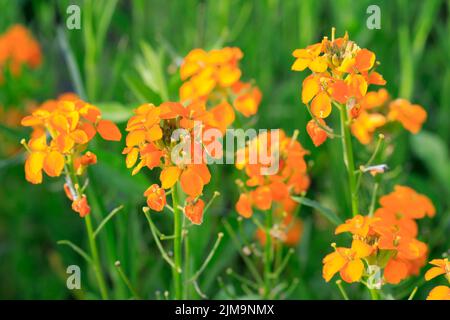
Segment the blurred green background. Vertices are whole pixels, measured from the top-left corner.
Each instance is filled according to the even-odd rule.
[[[406,184],[431,198],[437,209],[437,217],[420,222],[420,239],[430,245],[430,258],[439,257],[449,249],[450,195],[450,164],[448,151],[450,143],[450,26],[449,22],[450,2],[443,0],[413,1],[282,0],[216,1],[198,0],[168,1],[144,0],[50,1],[0,0],[0,34],[15,22],[27,26],[41,45],[44,61],[39,69],[30,73],[29,85],[13,97],[0,85],[0,105],[24,110],[26,101],[41,102],[68,91],[75,91],[91,102],[100,106],[108,117],[118,122],[122,128],[132,109],[145,100],[157,104],[161,101],[161,84],[151,80],[154,75],[164,75],[170,98],[176,101],[180,82],[177,67],[183,56],[196,46],[208,49],[224,46],[239,46],[245,54],[241,64],[244,80],[253,79],[263,92],[263,100],[258,113],[256,126],[262,128],[283,128],[289,135],[298,127],[300,142],[312,152],[308,159],[311,166],[312,185],[308,197],[319,201],[344,218],[349,215],[340,141],[329,141],[318,149],[314,148],[304,129],[309,117],[300,100],[301,83],[307,72],[295,73],[290,70],[293,50],[319,41],[336,26],[338,37],[348,30],[351,39],[375,52],[381,64],[378,70],[388,82],[386,86],[392,97],[403,97],[423,106],[428,111],[428,119],[422,132],[414,136],[408,133],[396,134],[386,162],[392,170],[383,183],[381,194],[390,192],[395,184]],[[68,248],[56,245],[57,240],[66,239],[86,248],[85,229],[79,217],[71,211],[69,202],[62,191],[63,179],[48,179],[41,185],[31,185],[25,181],[23,170],[24,153],[2,153],[0,164],[0,299],[62,299],[98,297],[95,282],[82,275],[82,291],[68,291],[65,285],[67,265],[78,264],[89,274],[82,258]],[[154,298],[170,285],[170,270],[160,257],[140,209],[144,205],[143,190],[156,179],[154,174],[131,176],[120,153],[122,145],[97,141],[89,148],[98,155],[99,164],[89,169],[93,217],[98,221],[121,203],[126,207],[105,227],[100,240],[100,248],[113,298],[129,298],[129,293],[117,274],[112,262],[121,260],[124,271],[144,298]],[[300,215],[304,222],[304,233],[284,276],[285,280],[299,278],[299,285],[289,297],[293,299],[339,299],[340,295],[333,281],[327,285],[321,276],[322,257],[331,250],[330,243],[336,241],[332,226],[311,209],[303,207]],[[238,195],[234,182],[235,172],[233,166],[221,166],[213,169],[213,180],[205,192],[208,199],[216,189],[222,194],[207,214],[203,225],[192,230],[192,266],[195,271],[202,262],[222,228],[222,218],[236,226],[234,205]],[[226,286],[238,296],[243,296],[236,281],[223,275],[228,266],[245,274],[245,267],[227,234],[219,250],[198,284],[210,298],[226,297],[217,277],[222,276]],[[420,286],[416,298],[424,298],[434,284],[424,283],[422,275],[385,290],[395,298],[406,298],[415,286]],[[29,133],[25,130],[1,124],[1,145],[16,144]],[[68,4],[79,4],[82,16],[81,30],[68,30],[65,26]],[[367,7],[374,4],[381,8],[381,30],[370,30],[366,27]],[[154,215],[158,226],[169,233],[171,223],[169,214]],[[357,164],[365,162],[370,153],[355,140]],[[351,298],[364,298],[368,295],[360,286],[345,286]],[[366,181],[364,191],[368,199],[372,181]],[[247,223],[243,226],[251,237],[253,225]]]

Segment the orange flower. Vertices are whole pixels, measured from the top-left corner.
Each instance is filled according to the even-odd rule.
[[[166,204],[166,197],[164,189],[160,188],[157,184],[153,184],[144,192],[144,196],[148,197],[147,198],[147,204],[152,210],[157,211],[159,212],[163,210]]]
[[[368,110],[377,108],[382,106],[387,102],[389,98],[389,94],[386,89],[382,88],[377,91],[372,91],[367,93],[363,99],[361,103],[362,109],[367,111]]]
[[[362,259],[368,257],[372,252],[372,247],[359,240],[353,240],[351,248],[337,247],[334,252],[327,255],[323,260],[324,265],[323,270],[323,278],[328,282],[338,271],[343,280],[349,283],[356,282],[360,280],[364,273],[364,264]]]
[[[287,137],[283,131],[279,131],[279,141],[276,141],[271,133],[262,134],[250,141],[246,147],[238,151],[238,160],[235,166],[239,169],[245,169],[245,173],[248,179],[245,181],[245,185],[251,189],[241,194],[239,200],[236,205],[237,212],[244,217],[249,218],[253,215],[252,206],[264,211],[271,209],[273,205],[283,208],[286,203],[289,207],[289,199],[292,194],[300,194],[308,189],[310,182],[307,172],[307,167],[304,157],[308,152],[304,150],[300,143],[294,139]],[[250,163],[252,154],[257,153],[262,150],[267,150],[267,159],[263,163],[261,159],[252,159],[257,163]],[[270,175],[265,175],[261,172],[271,166],[278,168],[278,172],[274,172]],[[278,149],[279,158],[274,157],[273,151]],[[276,160],[279,166],[274,166]],[[244,159],[239,159],[240,155]]]
[[[73,183],[71,174],[81,175],[85,167],[97,163],[97,156],[89,151],[82,155],[89,141],[94,137],[97,131],[105,140],[120,140],[121,134],[119,130],[112,122],[101,119],[101,113],[99,109],[81,100],[73,94],[61,95],[58,100],[50,100],[45,102],[30,115],[22,118],[21,125],[34,128],[30,140],[22,142],[29,153],[25,162],[25,179],[34,184],[42,183],[43,178],[42,171],[51,177],[59,177],[66,166],[70,172],[65,173],[67,182],[64,187],[66,194],[71,201],[73,210],[79,213],[82,218],[91,212],[86,196],[82,194],[77,194],[79,186]]]
[[[431,202],[425,197],[406,187],[396,186],[394,192],[380,198],[380,202],[382,206],[376,210],[373,217],[359,215],[347,220],[336,228],[335,234],[350,232],[355,240],[361,241],[373,249],[367,259],[368,265],[374,265],[384,270],[383,277],[385,283],[397,284],[411,275],[417,275],[426,260],[428,249],[426,244],[416,239],[418,228],[414,219],[422,218],[427,213],[433,212]],[[410,206],[405,206],[403,200],[409,201],[417,209],[412,213]],[[324,264],[324,274],[330,277],[330,269],[326,269]],[[409,198],[404,198],[404,193],[399,196],[399,192],[406,192]],[[344,260],[336,258],[337,263]],[[345,255],[345,252],[341,250],[341,255]],[[333,264],[330,265],[331,270],[338,270],[332,268]],[[420,201],[417,201],[419,195]]]
[[[237,111],[246,117],[249,117],[256,114],[260,103],[262,98],[262,94],[260,90],[256,87],[252,87],[249,83],[237,82],[232,87],[234,94],[238,95],[234,101],[233,105]]]
[[[80,217],[84,217],[90,213],[90,207],[88,203],[87,198],[85,195],[83,195],[79,198],[74,200],[72,204],[72,208],[75,212],[79,213]]]
[[[80,157],[77,157],[74,161],[74,167],[77,174],[81,174],[86,167],[90,165],[93,165],[97,163],[97,156],[93,153],[89,151],[88,150],[85,154]]]
[[[425,275],[425,279],[428,281],[440,275],[444,274],[450,282],[450,263],[447,258],[444,259],[434,259],[429,262],[429,263],[435,267],[433,267],[427,271]]]
[[[305,49],[297,49],[293,52],[293,56],[297,59],[292,66],[291,69],[295,71],[303,71],[308,67],[312,71],[318,73],[324,72],[327,69],[328,65],[326,57],[320,55],[322,52],[322,47],[323,49],[322,43],[317,43],[309,46]]]
[[[47,143],[45,133],[40,133],[40,135],[31,139],[30,140],[27,145],[27,149],[29,150],[29,154],[25,162],[25,172],[26,180],[34,184],[38,184],[42,183],[42,169],[51,177],[56,177],[60,175],[64,167],[65,161],[63,154],[53,147],[48,146]]]
[[[250,218],[253,214],[251,198],[246,194],[244,193],[242,194],[241,194],[237,203],[236,204],[236,211],[242,216],[246,218]]]
[[[394,259],[394,258],[389,260],[385,268],[384,273],[383,275],[386,282],[392,284],[397,284],[401,282],[402,280],[406,279],[409,274],[408,265],[406,261],[399,259]]]
[[[319,118],[320,119],[313,119],[309,121],[306,127],[307,132],[313,142],[313,144],[317,147],[319,146],[327,140],[328,136],[327,132],[323,129],[317,124],[317,120],[322,126],[326,126],[326,124],[324,120]]]
[[[339,234],[345,232],[349,232],[355,235],[362,237],[367,237],[369,233],[372,223],[378,219],[369,217],[366,216],[358,215],[354,217],[345,221],[345,223],[338,226],[335,231],[335,234]]]
[[[194,137],[196,126],[210,125],[214,120],[210,113],[206,110],[204,102],[193,102],[185,106],[176,102],[166,102],[157,107],[152,104],[143,104],[134,110],[134,114],[127,123],[127,129],[126,146],[123,151],[126,156],[126,168],[133,168],[132,175],[137,174],[144,166],[151,170],[157,167],[162,168],[159,177],[161,188],[156,184],[150,186],[145,193],[148,206],[156,211],[162,211],[166,203],[165,189],[175,188],[178,181],[184,193],[189,196],[185,208],[185,215],[195,224],[200,224],[202,220],[204,202],[198,198],[203,192],[204,186],[210,182],[211,175],[207,166],[204,162],[203,155],[206,147]],[[183,132],[179,138],[176,142],[173,133],[179,129]],[[199,157],[200,163],[195,162]]]
[[[184,213],[187,218],[194,224],[199,225],[202,223],[204,210],[205,205],[202,199],[197,199],[190,197],[189,196],[186,200],[186,204],[184,209]]]
[[[416,222],[412,219],[408,217],[403,215],[399,212],[394,212],[383,207],[377,209],[373,215],[379,219],[371,225],[376,229],[379,228],[383,231],[383,228],[390,228],[395,227],[395,230],[399,230],[401,233],[410,237],[416,237],[418,232],[418,227]]]
[[[429,262],[433,267],[426,272],[425,276],[425,280],[429,281],[440,275],[445,275],[446,279],[450,284],[450,263],[447,257],[443,259],[434,259]],[[450,300],[450,287],[448,286],[441,285],[432,289],[427,298],[427,300]]]
[[[435,209],[430,199],[423,195],[419,194],[411,188],[406,186],[396,185],[393,192],[380,198],[380,203],[382,207],[391,212],[395,214],[401,215],[413,219],[420,219],[427,215],[427,216],[432,217],[435,215]]]
[[[427,113],[420,105],[412,104],[408,101],[404,99],[396,99],[389,104],[389,112],[387,117],[391,121],[399,121],[405,129],[409,131],[414,134],[418,133],[421,129],[423,124],[427,117]]]
[[[239,48],[227,47],[222,49],[207,51],[200,49],[193,49],[184,59],[180,68],[180,73],[183,83],[180,88],[179,93],[181,102],[186,103],[197,103],[199,102],[212,107],[207,109],[212,113],[216,122],[215,126],[223,132],[227,126],[231,125],[235,119],[234,112],[230,107],[233,106],[239,112],[246,117],[256,114],[261,100],[261,94],[260,90],[249,83],[240,81],[242,73],[239,67],[239,62],[242,58],[243,54]]]
[[[304,71],[307,67],[313,72],[303,80],[302,86],[301,101],[309,107],[314,121],[309,121],[306,129],[316,147],[321,144],[327,139],[327,131],[322,126],[326,126],[322,120],[330,116],[332,109],[332,105],[337,105],[339,109],[344,108],[351,120],[356,119],[352,126],[352,132],[359,139],[361,143],[366,144],[370,142],[374,131],[385,124],[386,120],[383,114],[368,114],[367,110],[383,104],[388,98],[387,91],[383,91],[368,93],[369,84],[382,85],[386,83],[381,75],[374,70],[377,64],[375,54],[367,49],[361,48],[354,42],[350,40],[347,33],[343,37],[335,39],[333,28],[331,41],[326,37],[319,43],[309,46],[305,49],[296,49],[293,54],[297,58],[292,67],[296,71]]]
[[[4,34],[0,36],[0,72],[6,64],[9,65],[10,72],[15,76],[18,76],[21,72],[22,66],[26,65],[31,68],[36,68],[41,64],[42,58],[41,51],[39,45],[24,26],[16,24],[10,27]],[[2,80],[2,71],[0,73],[0,84]]]
[[[375,130],[385,125],[386,121],[385,117],[381,114],[377,113],[370,113],[363,111],[353,122],[351,126],[351,130],[353,135],[358,139],[360,143],[365,144],[369,144],[372,140]]]

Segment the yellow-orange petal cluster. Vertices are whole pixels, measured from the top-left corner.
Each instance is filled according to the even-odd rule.
[[[446,257],[442,259],[433,259],[428,263],[434,266],[428,270],[425,274],[425,280],[429,281],[441,275],[445,275],[444,276],[450,284],[450,263]],[[450,286],[446,285],[440,285],[432,289],[427,297],[427,300],[450,300]]]
[[[123,151],[126,156],[126,167],[133,168],[132,175],[137,174],[142,168],[146,167],[151,170],[157,167],[161,169],[159,176],[160,185],[156,184],[149,187],[145,193],[148,206],[155,211],[162,211],[166,204],[165,191],[175,186],[179,181],[182,191],[189,196],[185,209],[185,215],[195,224],[201,224],[204,202],[197,198],[202,195],[204,187],[210,182],[211,176],[203,157],[206,147],[201,139],[194,137],[199,126],[206,127],[211,127],[211,115],[205,108],[204,103],[192,103],[186,106],[175,102],[166,102],[157,107],[152,104],[143,104],[134,110],[134,115],[129,119],[126,129],[128,133],[126,139],[126,146]]]
[[[243,56],[242,51],[236,47],[225,47],[225,48],[206,51],[202,49],[194,49],[184,58],[180,68],[180,75],[183,83],[179,91],[181,103],[202,102],[207,104],[215,116],[216,126],[222,129],[232,124],[235,118],[234,109],[245,117],[249,117],[256,114],[262,97],[261,91],[250,83],[241,81],[241,77],[242,73],[239,67],[239,62]],[[217,106],[221,106],[222,113],[217,110]],[[223,103],[230,107],[223,109]]]
[[[2,76],[5,67],[9,67],[10,72],[13,76],[17,76],[21,73],[22,67],[26,65],[30,68],[36,68],[41,64],[42,58],[40,46],[27,29],[21,25],[17,24],[10,27],[4,34],[0,35],[0,83],[3,81]]]
[[[435,210],[431,202],[426,196],[419,194],[409,187],[396,186],[394,191],[380,198],[380,206],[375,212],[373,217],[358,215],[346,221],[337,227],[335,233],[338,234],[346,232],[351,233],[353,237],[353,243],[351,248],[338,247],[324,259],[323,278],[328,282],[338,271],[345,282],[354,282],[370,276],[366,266],[375,265],[383,270],[383,278],[380,285],[384,283],[397,284],[411,275],[417,275],[421,267],[425,264],[428,250],[427,245],[417,239],[418,227],[415,220],[434,215]],[[358,260],[364,260],[366,264],[361,264]]]
[[[28,155],[25,164],[26,179],[30,182],[36,184],[41,183],[43,178],[42,171],[51,177],[60,176],[65,165],[70,160],[77,173],[81,174],[85,166],[97,163],[97,157],[92,152],[82,153],[90,140],[94,137],[97,132],[106,140],[117,141],[121,139],[121,133],[114,123],[102,119],[100,109],[80,99],[72,94],[64,94],[56,100],[50,100],[45,102],[30,115],[23,118],[21,122],[22,126],[31,127],[33,131],[28,142],[23,142],[28,151]]]
[[[426,111],[420,105],[411,104],[408,100],[402,99],[390,100],[390,97],[386,90],[382,88],[381,90],[368,92],[361,102],[358,115],[353,117],[351,128],[352,134],[363,144],[367,144],[372,141],[374,132],[380,129],[390,122],[400,122],[404,128],[414,134],[420,131],[427,117]]]
[[[278,136],[271,132],[262,133],[257,137],[250,141],[246,147],[238,151],[237,156],[237,168],[245,171],[246,179],[245,183],[242,187],[242,192],[236,205],[237,212],[243,217],[248,218],[252,216],[254,208],[263,211],[270,210],[275,207],[282,208],[284,212],[291,213],[296,208],[292,203],[291,196],[300,194],[308,189],[310,181],[307,171],[307,166],[304,156],[308,153],[297,140],[287,136],[280,130]],[[258,160],[253,156],[259,153]]]
[[[331,40],[326,37],[319,43],[311,45],[304,49],[297,49],[292,53],[296,60],[292,66],[292,70],[297,71],[304,71],[307,67],[313,73],[303,81],[302,90],[302,103],[310,105],[311,112],[314,117],[323,119],[328,117],[332,110],[332,103],[333,101],[348,107],[351,114],[357,116],[363,100],[370,84],[380,85],[384,85],[385,82],[381,75],[374,70],[376,65],[376,59],[375,54],[367,49],[360,48],[356,43],[350,40],[347,34],[340,38],[334,39],[334,33]]]
[[[427,114],[423,107],[419,105],[415,104],[411,104],[408,100],[404,99],[396,99],[389,104],[389,111],[387,116],[390,121],[396,121],[400,122],[403,127],[407,130],[414,134],[418,133],[421,129],[423,124],[427,118]]]

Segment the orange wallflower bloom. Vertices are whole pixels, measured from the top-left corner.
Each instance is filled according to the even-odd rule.
[[[166,205],[166,197],[164,189],[160,188],[157,184],[153,184],[144,192],[144,196],[148,197],[147,198],[147,204],[152,210],[157,211],[161,211],[163,210],[165,205]]]
[[[87,201],[87,197],[84,195],[82,195],[81,198],[75,199],[72,204],[72,208],[75,212],[79,213],[80,217],[84,217],[90,213],[90,207]]]
[[[418,194],[412,189],[396,185],[394,192],[380,198],[381,207],[376,210],[373,217],[359,215],[347,220],[336,228],[335,234],[350,232],[355,240],[361,241],[372,248],[371,254],[365,257],[368,265],[375,265],[384,270],[383,279],[385,283],[397,284],[411,275],[417,275],[426,260],[428,249],[426,244],[416,239],[418,228],[415,219],[423,218],[428,213],[434,213],[434,208],[428,198]],[[335,266],[343,266],[343,260],[336,251],[332,257],[337,257],[329,261],[330,265],[326,269],[324,264],[324,277],[328,281],[338,268]],[[411,213],[411,207],[406,205],[401,199],[411,202],[411,205],[416,207],[415,211]],[[340,256],[345,256],[347,251],[341,248]],[[405,191],[409,197],[404,197]]]
[[[94,137],[97,132],[106,140],[119,141],[122,135],[116,125],[109,121],[101,119],[101,113],[98,108],[83,101],[71,93],[60,96],[57,100],[50,100],[45,102],[30,115],[23,118],[21,124],[26,127],[34,129],[28,142],[22,141],[28,152],[25,164],[25,174],[27,181],[36,184],[42,183],[43,178],[42,171],[51,177],[57,177],[61,175],[65,166],[73,168],[74,174],[81,175],[86,167],[97,162],[97,156],[88,150],[83,154],[89,141]],[[71,185],[65,184],[65,190],[68,197],[72,202],[72,209],[79,213],[82,218],[91,212],[86,196],[78,193],[78,186],[74,185],[71,176],[67,175],[67,179]]]
[[[349,106],[351,113],[357,115],[361,103],[367,92],[369,84],[384,85],[385,82],[381,75],[374,71],[375,61],[375,54],[367,49],[361,49],[346,35],[341,38],[329,40],[325,36],[322,42],[309,46],[305,49],[297,49],[292,53],[296,59],[291,69],[295,71],[304,71],[307,67],[314,73],[303,80],[302,91],[302,102],[308,104],[311,100],[311,113],[318,118],[327,118],[330,114],[332,110],[331,105],[333,101]]]
[[[358,139],[360,143],[365,144],[369,144],[372,140],[373,135],[376,129],[384,126],[386,122],[386,118],[382,114],[376,113],[370,113],[363,111],[353,122],[351,125],[351,131],[354,136]]]
[[[25,65],[31,68],[36,68],[41,64],[42,58],[40,47],[37,41],[33,38],[28,30],[22,25],[17,24],[10,27],[4,34],[0,35],[0,84],[2,81],[2,72],[4,67],[8,66],[12,75],[17,76],[21,73],[22,66]]]
[[[342,224],[337,227],[334,234],[339,234],[345,232],[349,232],[356,236],[363,237],[367,237],[369,233],[371,226],[373,222],[379,220],[377,219],[366,216],[359,215],[347,220]]]
[[[349,283],[356,282],[360,280],[364,273],[364,264],[362,259],[368,257],[372,252],[372,247],[359,240],[353,240],[351,248],[337,247],[334,252],[327,255],[323,260],[324,265],[323,270],[323,278],[328,282],[338,271],[343,280]]]
[[[440,275],[445,275],[450,282],[450,263],[447,258],[444,259],[434,259],[429,262],[429,263],[435,267],[433,267],[427,271],[425,275],[425,279],[428,281]]]
[[[328,136],[327,132],[323,129],[317,124],[317,120],[322,126],[326,126],[326,124],[324,120],[319,118],[320,119],[313,119],[309,121],[306,127],[306,130],[308,134],[313,142],[313,144],[317,147],[324,143],[327,140]]]
[[[223,131],[228,126],[232,124],[235,118],[234,110],[231,106],[245,117],[249,117],[256,114],[260,103],[262,95],[260,90],[249,83],[242,82],[241,79],[242,72],[239,68],[239,61],[243,58],[243,53],[239,48],[233,47],[226,47],[226,48],[207,51],[200,49],[194,49],[185,57],[180,68],[180,73],[183,83],[179,91],[181,102],[186,103],[199,102],[208,103],[208,109],[212,112],[217,123],[215,126]]]
[[[433,217],[435,214],[435,209],[430,199],[423,195],[418,193],[411,188],[406,186],[396,185],[393,192],[380,198],[380,203],[382,207],[391,212],[395,214],[401,215],[413,219],[420,219],[426,216]]]
[[[236,204],[236,210],[239,214],[245,218],[250,218],[253,214],[251,198],[248,194],[242,193],[239,198],[238,202]]]
[[[412,104],[408,101],[404,99],[396,99],[389,104],[389,108],[388,119],[391,121],[397,121],[401,123],[403,127],[409,131],[414,134],[418,133],[421,129],[423,124],[427,117],[427,113],[421,106],[416,104]]]
[[[362,109],[367,111],[373,109],[381,107],[386,104],[390,97],[388,91],[384,88],[382,88],[377,91],[372,91],[367,93],[361,102],[361,105]]]
[[[245,185],[252,190],[246,188],[240,196],[239,200],[236,204],[236,211],[245,218],[250,218],[253,213],[252,206],[263,211],[269,210],[274,206],[283,208],[290,198],[291,195],[296,195],[300,194],[308,189],[310,181],[307,172],[307,167],[304,157],[308,152],[304,150],[300,143],[292,138],[286,136],[284,132],[280,130],[278,145],[274,147],[270,144],[278,142],[272,141],[273,137],[268,133],[262,134],[254,139],[244,148],[238,151],[238,162],[241,154],[244,158],[243,162],[237,163],[236,166],[239,170],[245,169],[246,178]],[[263,164],[261,159],[258,159],[257,163],[249,163],[251,154],[256,150],[257,155],[260,149],[266,150],[269,160]],[[262,174],[262,170],[274,165],[274,161],[278,161],[278,171],[270,175],[266,175]],[[279,150],[279,159],[277,160],[272,153],[272,146],[274,150]]]
[[[203,157],[203,152],[207,148],[194,137],[196,125],[209,126],[215,123],[212,114],[207,111],[203,102],[194,102],[185,106],[175,102],[166,102],[157,107],[152,104],[143,104],[134,110],[134,115],[128,120],[127,129],[126,146],[123,151],[126,156],[126,168],[133,168],[132,175],[137,174],[144,166],[151,170],[157,167],[161,168],[159,179],[162,187],[156,184],[152,185],[146,192],[148,206],[155,211],[162,211],[166,203],[164,188],[169,189],[175,186],[178,181],[184,193],[189,196],[184,212],[186,216],[195,224],[200,224],[202,220],[204,202],[197,198],[203,193],[203,189],[210,181],[211,175]],[[180,141],[174,141],[172,134],[178,129],[184,129],[182,136],[178,137]]]
[[[194,224],[199,225],[203,222],[203,217],[204,209],[205,205],[203,200],[201,199],[195,199],[189,196],[186,200],[186,204],[184,209],[184,213],[187,218]]]
[[[434,259],[429,262],[433,267],[426,272],[425,276],[425,280],[429,281],[440,275],[444,275],[448,282],[450,283],[450,263],[447,257],[443,259]],[[448,286],[441,285],[432,289],[428,295],[427,300],[450,300],[450,287]]]

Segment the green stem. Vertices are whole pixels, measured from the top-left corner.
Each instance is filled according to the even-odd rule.
[[[96,277],[99,287],[101,295],[104,300],[108,299],[107,291],[101,267],[97,248],[96,244],[92,225],[91,216],[87,215],[85,218],[86,228],[88,235],[90,249],[93,262],[93,266]]]
[[[374,289],[369,289],[369,290],[371,297],[372,300],[379,300],[380,296],[379,298],[379,294],[378,290]]]
[[[269,299],[271,287],[271,274],[272,252],[272,238],[270,232],[272,228],[272,213],[268,211],[265,214],[265,232],[266,238],[265,236],[264,259],[264,298]]]
[[[116,269],[119,274],[119,275],[126,285],[132,294],[135,299],[140,300],[141,300],[141,298],[140,296],[131,284],[130,280],[129,279],[125,274],[122,269],[120,261],[116,261],[115,264]]]
[[[356,184],[355,169],[351,137],[348,120],[348,115],[345,106],[341,105],[339,107],[340,112],[341,130],[344,159],[346,167],[348,176],[352,210],[352,215],[355,216],[359,214],[358,203],[358,198],[356,190]]]
[[[104,277],[101,266],[95,238],[94,230],[92,224],[91,215],[89,214],[84,217],[88,238],[92,260],[92,264],[97,281],[102,299],[107,301],[108,297],[107,289],[105,282]],[[72,159],[70,159],[70,170],[69,174],[74,185],[75,190],[78,198],[84,197],[80,190],[78,178],[75,173]]]
[[[342,281],[337,279],[336,284],[338,287],[338,288],[344,299],[345,300],[349,300],[349,298],[343,286],[342,285]]]
[[[174,220],[174,234],[175,236],[173,253],[174,251],[174,261],[176,267],[172,268],[174,286],[175,296],[175,300],[181,300],[183,292],[182,287],[183,287],[182,280],[181,272],[180,271],[182,267],[182,213],[178,207],[178,196],[177,187],[175,184],[172,188],[172,201]]]

